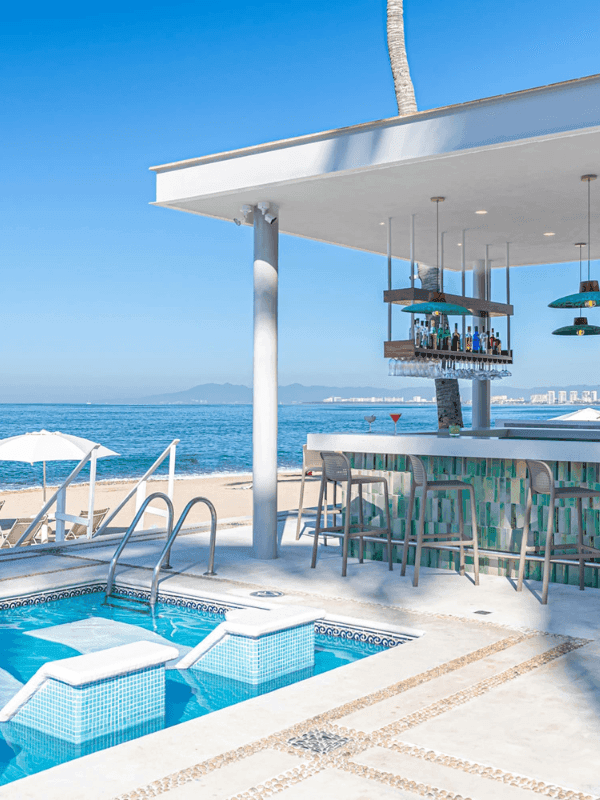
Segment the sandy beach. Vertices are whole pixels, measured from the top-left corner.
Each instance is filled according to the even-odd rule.
[[[214,505],[219,520],[252,516],[252,474],[230,475],[175,479],[174,503],[176,519],[190,499],[199,496],[207,497]],[[5,528],[16,518],[36,515],[42,506],[42,490],[40,486],[30,489],[0,492],[0,500],[6,501],[0,513],[0,527]],[[116,508],[136,481],[108,481],[96,483],[95,509]],[[278,480],[278,511],[298,509],[300,489],[300,473],[280,473]],[[89,484],[72,484],[67,491],[67,513],[76,514],[87,508]],[[130,523],[135,512],[135,498],[132,498],[112,522],[111,527],[125,527]],[[318,496],[319,478],[308,478],[305,486],[305,507],[316,506]],[[200,504],[193,508],[186,520],[190,523],[209,521],[209,515],[205,505]],[[167,480],[148,481],[147,495],[156,491],[167,492]],[[146,528],[161,524],[161,517],[148,515],[145,522]],[[48,486],[48,498],[57,489]]]

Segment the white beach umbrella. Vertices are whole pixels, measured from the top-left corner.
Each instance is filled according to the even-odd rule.
[[[600,411],[590,407],[565,414],[551,418],[554,420],[593,421],[600,421]]]
[[[84,438],[62,433],[57,431],[53,432],[42,430],[7,438],[0,441],[0,461],[14,461],[30,463],[43,462],[43,499],[46,500],[46,461],[80,461],[96,446],[95,442]],[[101,445],[97,451],[97,458],[120,455]]]

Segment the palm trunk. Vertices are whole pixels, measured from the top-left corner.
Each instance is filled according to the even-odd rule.
[[[398,114],[402,116],[417,113],[417,108],[413,84],[411,79],[405,45],[403,11],[403,0],[387,0],[387,32],[388,50],[393,77],[398,108]],[[440,429],[447,428],[453,424],[463,425],[458,381],[454,379],[435,379],[438,414],[438,425]],[[418,273],[423,288],[432,291],[439,291],[439,268],[418,264]]]
[[[387,34],[388,50],[393,77],[398,108],[398,114],[402,116],[417,113],[417,108],[413,86],[410,74],[405,45],[403,11],[403,0],[387,0]]]
[[[446,429],[455,424],[463,427],[462,411],[458,380],[454,379],[440,379],[435,380],[438,421],[438,429]],[[439,276],[439,268],[418,263],[418,273],[422,288],[429,291],[438,291],[440,287]],[[442,324],[448,324],[445,316]]]

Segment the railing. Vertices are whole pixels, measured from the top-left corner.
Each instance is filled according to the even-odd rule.
[[[167,529],[168,541],[172,541],[173,523],[173,505],[170,498],[162,492],[157,492],[152,494],[144,500],[141,506],[138,510],[133,520],[122,539],[110,562],[105,598],[105,602],[112,593],[114,582],[114,575],[117,563],[120,556],[131,535],[134,531],[140,519],[145,512],[150,502],[156,499],[164,500],[167,507],[165,514],[167,518]]]
[[[217,574],[214,571],[214,556],[216,540],[217,517],[215,507],[208,499],[201,497],[196,497],[188,502],[171,533],[154,569],[150,595],[150,604],[153,608],[157,600],[158,590],[158,582],[161,569],[170,569],[170,555],[171,547],[183,524],[192,507],[198,503],[205,503],[209,509],[211,516],[211,527],[208,571],[204,575],[212,576]]]
[[[95,481],[96,472],[97,452],[100,445],[95,445],[90,451],[78,464],[63,483],[52,496],[43,506],[39,513],[34,517],[31,523],[17,542],[15,546],[19,546],[29,535],[30,530],[44,518],[51,507],[56,503],[56,511],[54,516],[56,521],[56,531],[55,538],[58,543],[64,541],[65,533],[65,522],[78,523],[87,527],[87,538],[91,538],[93,526]],[[88,518],[65,514],[66,504],[66,489],[88,463],[90,461],[90,487],[88,505]]]
[[[180,440],[176,438],[163,452],[153,464],[131,489],[120,503],[104,521],[94,534],[96,536],[102,534],[110,523],[135,494],[136,498],[136,513],[144,509],[139,518],[139,528],[144,530],[144,513],[151,513],[166,518],[168,512],[157,508],[151,507],[145,502],[148,478],[153,474],[169,455],[169,466],[167,495],[171,502],[173,500],[176,448]]]

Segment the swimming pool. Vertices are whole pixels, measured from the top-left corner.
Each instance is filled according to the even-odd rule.
[[[63,599],[47,600],[30,604],[0,609],[0,669],[23,684],[43,665],[49,662],[103,649],[122,642],[110,640],[112,630],[119,630],[117,623],[136,627],[141,636],[156,637],[183,648],[194,647],[223,621],[225,608],[216,603],[204,604],[173,598],[158,604],[154,614],[144,613],[132,607],[105,606],[103,592],[97,591]],[[373,643],[373,637],[352,633],[344,626],[332,626],[330,622],[328,627],[316,626],[314,666],[261,684],[249,684],[197,670],[168,669],[166,673],[166,708],[165,717],[76,744],[8,722],[0,724],[0,784],[4,784],[78,757],[163,728],[169,727],[380,652],[388,646],[400,643],[401,639],[387,638],[381,643]],[[101,620],[107,621],[105,634]]]

